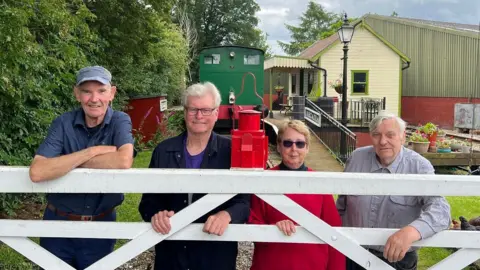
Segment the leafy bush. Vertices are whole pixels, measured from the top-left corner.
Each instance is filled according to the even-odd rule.
[[[0,165],[29,165],[36,150],[46,135],[49,126],[55,117],[78,106],[72,92],[75,81],[76,72],[84,66],[96,64],[104,66],[111,71],[118,91],[113,107],[121,110],[129,96],[141,94],[155,94],[166,93],[173,102],[180,96],[179,91],[184,88],[184,78],[187,54],[182,34],[176,25],[171,22],[170,13],[174,1],[163,1],[156,10],[146,7],[143,1],[106,0],[102,1],[62,0],[39,1],[35,0],[0,0],[0,82]],[[12,213],[20,200],[19,195],[11,194],[0,194],[0,211]]]

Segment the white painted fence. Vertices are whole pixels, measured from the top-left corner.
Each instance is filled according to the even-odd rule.
[[[421,195],[480,196],[480,182],[478,177],[470,176],[446,175],[353,174],[345,173],[311,172],[208,170],[135,169],[125,170],[102,170],[78,169],[59,179],[42,183],[31,183],[28,174],[28,167],[0,167],[0,193],[210,193],[170,218],[172,229],[170,234],[162,235],[154,232],[149,223],[137,222],[96,222],[0,220],[0,240],[45,269],[74,269],[26,237],[59,237],[133,239],[114,252],[92,265],[87,269],[114,269],[140,254],[161,241],[166,240],[254,241],[259,242],[324,243],[329,244],[367,269],[393,269],[363,248],[360,245],[383,245],[395,229],[348,228],[331,227],[327,224],[282,194],[343,194],[366,195]],[[284,236],[274,225],[230,225],[224,235],[220,237],[203,233],[199,224],[190,224],[195,220],[232,197],[238,193],[256,194],[262,199],[297,222],[300,226],[292,237]],[[468,231],[444,231],[428,239],[416,242],[414,246],[448,247],[461,249],[431,268],[437,270],[461,269],[480,258],[480,233]]]

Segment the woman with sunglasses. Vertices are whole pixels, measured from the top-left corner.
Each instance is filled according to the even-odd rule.
[[[251,270],[265,270],[269,269],[284,270],[345,270],[345,256],[326,244],[301,244],[279,243],[255,243],[254,252]],[[284,123],[279,129],[277,140],[277,149],[282,158],[282,163],[270,170],[305,171],[313,171],[304,164],[305,158],[309,151],[310,133],[308,128],[302,121],[292,120]],[[284,194],[289,198],[324,221],[333,226],[341,226],[341,220],[336,208],[333,195],[317,194]],[[297,224],[292,220],[260,199],[256,196],[252,196],[251,209],[249,220],[249,224],[261,224],[276,225],[283,234],[289,236],[295,233]]]

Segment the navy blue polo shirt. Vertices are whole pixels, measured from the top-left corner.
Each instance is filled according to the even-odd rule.
[[[70,154],[93,146],[104,145],[112,145],[118,148],[134,141],[131,130],[132,126],[130,117],[125,113],[113,110],[109,107],[107,111],[103,122],[99,128],[88,129],[85,122],[85,115],[82,108],[62,114],[53,121],[46,138],[37,150],[36,154],[49,158],[57,157],[63,155]],[[95,215],[103,212],[122,203],[123,199],[123,194],[79,194],[55,193],[47,195],[47,200],[58,209],[62,211],[86,215]]]

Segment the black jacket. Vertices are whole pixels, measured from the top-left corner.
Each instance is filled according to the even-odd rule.
[[[209,270],[213,269],[224,270],[235,270],[237,251],[237,242],[203,241],[170,241],[166,240],[156,245],[155,270]],[[188,206],[188,194],[177,194],[143,194],[139,207],[140,213],[144,221],[150,222],[153,215],[164,210],[173,211],[177,213]],[[185,133],[176,137],[165,140],[155,147],[149,168],[185,168],[184,143]],[[231,157],[231,140],[212,132],[209,142],[206,148],[201,166],[202,169],[229,169]],[[204,223],[209,216],[223,210],[228,211],[232,219],[231,223],[242,224],[248,220],[250,204],[250,195],[239,194],[233,198],[195,221],[195,223]],[[204,196],[206,194],[193,194],[193,202]]]

